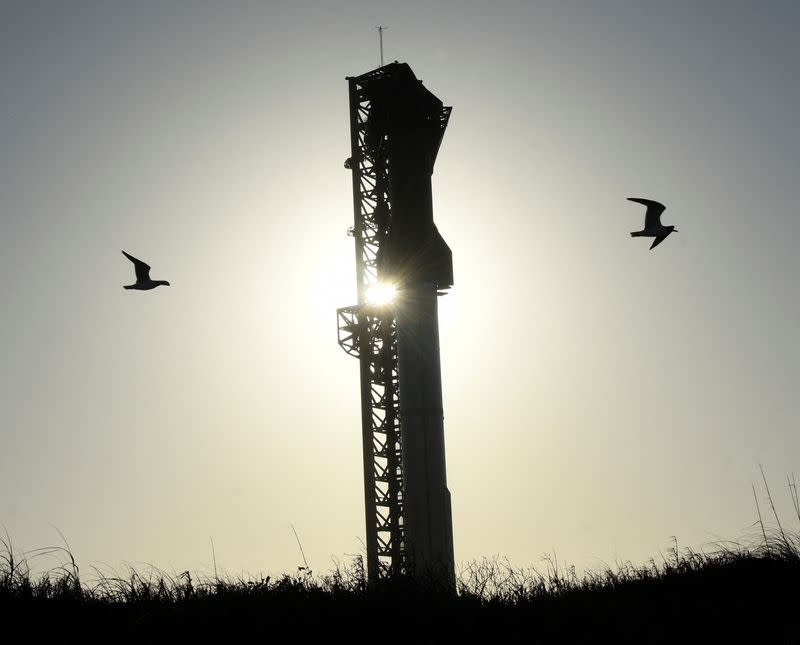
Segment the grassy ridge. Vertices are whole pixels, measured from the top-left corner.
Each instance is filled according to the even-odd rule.
[[[697,642],[800,643],[800,540],[781,532],[755,548],[728,544],[706,553],[675,548],[661,561],[639,566],[628,564],[580,576],[549,561],[545,571],[515,568],[497,558],[471,563],[460,572],[457,597],[433,593],[407,580],[368,591],[360,558],[319,577],[307,571],[256,580],[209,578],[196,580],[187,571],[175,577],[153,569],[146,576],[132,570],[125,578],[100,575],[90,583],[81,581],[77,565],[65,550],[65,565],[33,580],[25,561],[16,558],[7,541],[0,563],[0,640],[16,643],[50,638],[60,642],[231,642],[236,640],[318,642],[523,642],[564,643],[613,642],[652,643]]]
[[[578,575],[573,567],[561,568],[555,559],[545,559],[545,570],[516,568],[499,558],[470,562],[458,573],[457,594],[443,594],[412,580],[396,580],[368,589],[362,558],[318,576],[302,566],[296,573],[251,580],[221,576],[192,577],[189,571],[174,575],[152,568],[145,573],[131,569],[124,575],[107,575],[94,568],[94,577],[84,579],[68,547],[42,549],[21,556],[13,550],[10,538],[0,539],[0,643],[36,642],[81,643],[92,642],[157,643],[194,642],[435,643],[781,643],[800,645],[800,534],[783,530],[764,476],[764,482],[776,528],[767,532],[754,490],[760,536],[757,544],[719,543],[708,551],[672,548],[666,556],[639,566],[623,562],[612,568]],[[27,557],[60,554],[62,565],[34,578]],[[788,482],[795,514],[800,522],[800,498],[793,478]]]

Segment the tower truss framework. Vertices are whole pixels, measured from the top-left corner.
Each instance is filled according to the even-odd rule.
[[[392,308],[367,304],[366,293],[378,281],[378,257],[391,213],[387,167],[382,148],[368,145],[366,134],[372,105],[366,91],[367,84],[387,73],[383,67],[364,75],[348,79],[350,111],[351,156],[345,164],[352,172],[354,223],[352,231],[355,241],[358,305],[337,309],[338,343],[349,354],[360,360],[362,435],[366,524],[367,569],[370,582],[406,573],[403,504],[402,440],[399,413],[399,391],[396,323]]]

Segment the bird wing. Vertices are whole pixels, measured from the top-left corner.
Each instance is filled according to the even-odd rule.
[[[647,209],[645,217],[645,224],[644,228],[647,229],[660,226],[660,217],[666,207],[662,204],[656,201],[642,198],[626,198],[630,201],[636,202],[645,205]]]
[[[654,240],[650,248],[651,251],[654,248],[666,239],[667,235],[662,235],[664,236],[657,236]]]
[[[134,264],[137,282],[145,282],[149,280],[149,272],[151,267],[144,262],[130,255],[123,250],[122,253]]]

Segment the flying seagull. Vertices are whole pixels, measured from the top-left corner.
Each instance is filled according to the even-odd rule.
[[[150,266],[144,262],[130,255],[123,250],[122,253],[134,264],[136,276],[136,282],[131,285],[125,285],[124,289],[150,290],[160,285],[170,286],[170,282],[163,280],[152,280],[149,275],[150,270]]]
[[[630,201],[636,202],[645,205],[647,208],[645,219],[644,229],[640,231],[630,233],[632,237],[653,237],[655,238],[650,248],[651,250],[664,241],[669,234],[678,230],[673,225],[665,226],[661,224],[660,217],[665,209],[664,205],[656,201],[642,198],[626,198]]]

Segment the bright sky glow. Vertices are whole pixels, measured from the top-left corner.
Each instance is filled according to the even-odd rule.
[[[797,126],[800,2],[785,0],[581,0],[264,2],[7,0],[0,11],[0,259],[0,523],[21,550],[58,544],[61,529],[82,566],[148,562],[169,570],[212,569],[211,536],[220,571],[280,573],[302,564],[292,525],[315,572],[362,549],[364,520],[358,363],[337,347],[336,308],[356,304],[351,173],[342,167],[350,151],[346,76],[367,72],[379,63],[377,25],[383,25],[386,61],[403,60],[453,111],[433,172],[434,220],[453,252],[455,285],[438,303],[447,461],[457,563],[497,553],[522,566],[555,549],[559,561],[590,567],[624,558],[640,563],[672,546],[741,538],[756,519],[751,487],[763,463],[786,526],[793,515],[784,477],[800,470],[796,396],[800,375],[797,187],[800,183],[800,130]],[[650,253],[647,240],[629,238],[643,223],[643,208],[626,197],[648,197],[667,205],[662,221],[681,230]],[[124,291],[134,275],[120,248],[145,261],[170,285],[150,292]]]

